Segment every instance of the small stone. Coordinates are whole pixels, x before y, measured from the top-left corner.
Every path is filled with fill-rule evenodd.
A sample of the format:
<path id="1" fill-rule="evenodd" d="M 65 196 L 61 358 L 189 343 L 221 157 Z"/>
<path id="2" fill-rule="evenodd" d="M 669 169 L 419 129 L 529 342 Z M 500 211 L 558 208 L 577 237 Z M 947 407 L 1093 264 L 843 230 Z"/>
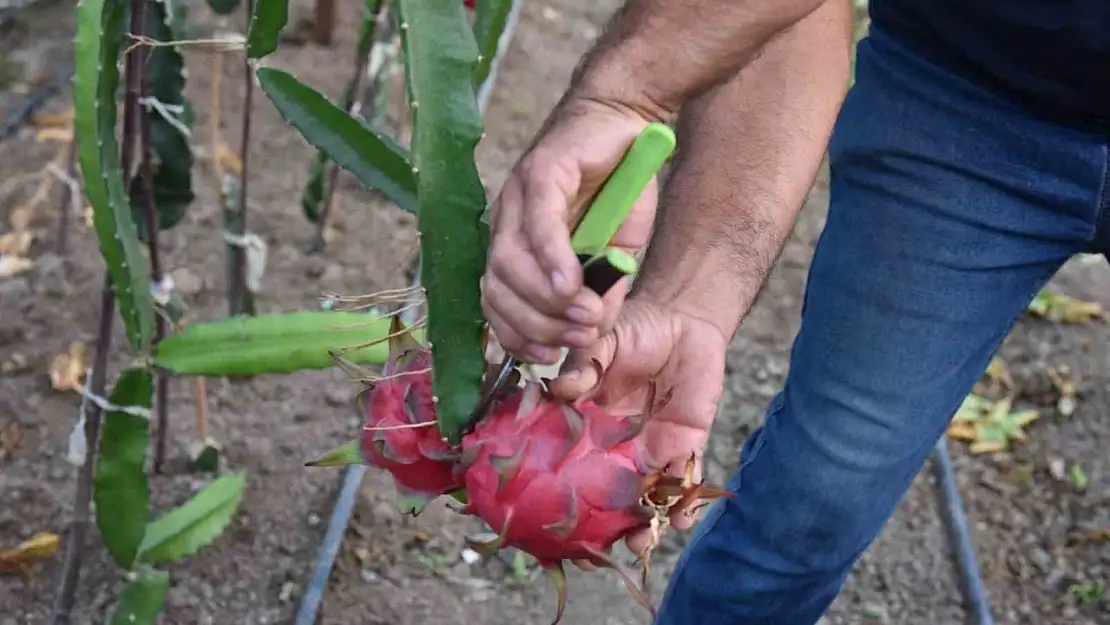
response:
<path id="1" fill-rule="evenodd" d="M 286 603 L 290 602 L 298 586 L 293 581 L 286 581 L 282 586 L 279 596 L 279 601 Z"/>
<path id="2" fill-rule="evenodd" d="M 308 516 L 308 524 L 310 527 L 314 527 L 320 524 L 321 520 L 320 516 L 314 513 L 310 513 Z"/>
<path id="3" fill-rule="evenodd" d="M 1069 417 L 1073 415 L 1077 407 L 1077 401 L 1075 395 L 1064 395 L 1058 400 L 1057 409 L 1061 416 L 1065 417 Z"/>
<path id="4" fill-rule="evenodd" d="M 367 568 L 363 568 L 360 572 L 360 576 L 363 581 L 367 583 L 374 583 L 378 582 L 382 579 L 376 572 L 371 569 Z"/>
<path id="5" fill-rule="evenodd" d="M 461 553 L 461 557 L 464 562 L 469 565 L 475 564 L 481 560 L 481 555 L 472 549 L 468 548 L 464 548 Z"/>
<path id="6" fill-rule="evenodd" d="M 1052 458 L 1049 462 L 1049 472 L 1052 477 L 1061 482 L 1067 478 L 1066 463 L 1064 459 L 1060 458 Z"/>

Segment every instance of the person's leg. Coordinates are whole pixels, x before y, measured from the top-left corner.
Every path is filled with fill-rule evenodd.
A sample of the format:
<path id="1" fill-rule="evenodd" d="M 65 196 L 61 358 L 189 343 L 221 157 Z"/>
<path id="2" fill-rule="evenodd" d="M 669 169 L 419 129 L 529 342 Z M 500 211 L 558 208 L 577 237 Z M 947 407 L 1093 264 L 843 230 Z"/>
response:
<path id="1" fill-rule="evenodd" d="M 785 386 L 770 405 L 764 425 L 745 442 L 740 468 L 728 484 L 737 495 L 715 503 L 698 526 L 671 580 L 656 621 L 657 625 L 812 625 L 838 593 L 853 564 L 885 524 L 957 408 L 1028 301 L 1066 259 L 1093 242 L 1107 153 L 1100 137 L 1036 121 L 983 90 L 922 61 L 879 32 L 859 48 L 857 81 L 840 116 L 829 150 L 832 176 L 830 211 L 811 266 L 802 317 Z"/>

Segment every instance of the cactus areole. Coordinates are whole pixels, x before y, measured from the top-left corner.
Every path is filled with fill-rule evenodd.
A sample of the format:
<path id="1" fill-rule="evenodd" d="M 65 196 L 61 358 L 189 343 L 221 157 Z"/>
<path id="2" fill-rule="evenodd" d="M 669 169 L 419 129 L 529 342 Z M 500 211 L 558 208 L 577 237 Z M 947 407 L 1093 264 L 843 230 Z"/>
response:
<path id="1" fill-rule="evenodd" d="M 567 598 L 563 560 L 582 560 L 618 571 L 634 598 L 654 613 L 645 589 L 651 552 L 667 527 L 670 512 L 692 508 L 698 501 L 728 494 L 693 481 L 694 457 L 689 458 L 682 475 L 674 475 L 650 461 L 639 435 L 656 398 L 651 392 L 642 415 L 616 415 L 586 398 L 570 404 L 550 396 L 539 381 L 509 389 L 457 447 L 449 446 L 437 431 L 435 405 L 431 394 L 430 351 L 409 336 L 401 321 L 395 319 L 390 336 L 390 356 L 380 381 L 374 382 L 363 396 L 367 415 L 360 447 L 365 462 L 390 472 L 402 499 L 401 510 L 416 515 L 438 495 L 466 493 L 463 513 L 479 517 L 496 533 L 470 540 L 472 547 L 487 556 L 509 545 L 533 556 L 554 580 L 558 593 L 556 624 L 561 620 Z M 639 556 L 644 571 L 639 586 L 611 556 L 612 545 L 631 533 L 649 529 L 652 540 Z"/>

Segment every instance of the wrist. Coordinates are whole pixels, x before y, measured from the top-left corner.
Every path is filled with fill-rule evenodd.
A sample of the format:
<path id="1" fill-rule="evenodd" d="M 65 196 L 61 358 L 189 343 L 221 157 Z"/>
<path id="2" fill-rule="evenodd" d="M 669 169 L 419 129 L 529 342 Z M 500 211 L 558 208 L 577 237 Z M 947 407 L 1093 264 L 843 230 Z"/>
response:
<path id="1" fill-rule="evenodd" d="M 726 256 L 717 250 L 669 267 L 661 267 L 657 264 L 649 264 L 644 267 L 644 272 L 637 277 L 630 298 L 641 301 L 703 321 L 715 327 L 727 341 L 733 336 L 754 299 L 754 294 L 759 290 L 759 285 L 746 285 L 743 278 Z"/>
<path id="2" fill-rule="evenodd" d="M 609 108 L 621 114 L 641 118 L 646 124 L 651 122 L 667 123 L 673 119 L 682 104 L 652 88 L 652 78 L 641 75 L 646 64 L 635 62 L 635 56 L 618 47 L 597 58 L 587 58 L 577 72 L 567 95 L 569 100 L 588 103 Z"/>

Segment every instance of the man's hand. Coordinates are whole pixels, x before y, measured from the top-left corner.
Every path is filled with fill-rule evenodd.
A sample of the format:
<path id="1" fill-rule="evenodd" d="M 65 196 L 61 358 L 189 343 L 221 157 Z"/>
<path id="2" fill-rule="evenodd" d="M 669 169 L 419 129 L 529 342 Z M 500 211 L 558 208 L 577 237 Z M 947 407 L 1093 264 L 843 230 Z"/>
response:
<path id="1" fill-rule="evenodd" d="M 560 107 L 535 145 L 510 173 L 491 209 L 491 245 L 489 261 L 481 283 L 483 311 L 503 348 L 524 360 L 544 364 L 557 362 L 560 347 L 588 347 L 611 325 L 628 286 L 627 279 L 620 280 L 603 299 L 582 286 L 582 270 L 570 243 L 570 232 L 584 208 L 649 121 L 618 106 L 587 100 L 570 100 Z M 634 253 L 646 245 L 654 217 L 657 191 L 655 182 L 651 183 L 610 244 Z"/>
<path id="2" fill-rule="evenodd" d="M 653 381 L 656 389 L 654 407 L 641 437 L 650 460 L 659 466 L 669 465 L 670 473 L 680 476 L 692 452 L 699 460 L 705 447 L 723 388 L 726 350 L 730 337 L 722 328 L 673 303 L 661 305 L 634 296 L 624 306 L 613 330 L 590 349 L 571 351 L 561 375 L 550 384 L 551 393 L 566 400 L 576 399 L 600 384 L 592 398 L 613 411 L 639 410 L 644 406 L 649 382 Z M 672 512 L 671 524 L 681 530 L 689 529 L 695 519 L 692 508 Z M 628 537 L 628 545 L 636 554 L 648 542 L 649 530 Z M 597 367 L 590 362 L 596 359 L 605 373 L 599 381 Z"/>

